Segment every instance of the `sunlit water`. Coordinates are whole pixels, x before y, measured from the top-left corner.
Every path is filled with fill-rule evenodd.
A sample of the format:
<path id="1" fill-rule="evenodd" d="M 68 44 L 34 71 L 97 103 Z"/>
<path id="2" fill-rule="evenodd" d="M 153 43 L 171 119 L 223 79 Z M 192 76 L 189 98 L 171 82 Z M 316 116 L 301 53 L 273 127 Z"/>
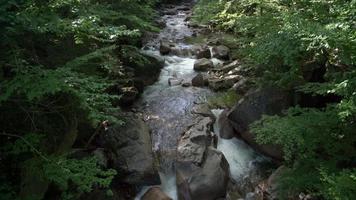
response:
<path id="1" fill-rule="evenodd" d="M 243 141 L 240 139 L 235 138 L 229 139 L 224 139 L 219 136 L 220 129 L 217 119 L 214 125 L 214 131 L 218 136 L 218 140 L 217 149 L 221 151 L 224 155 L 228 162 L 230 166 L 230 171 L 231 177 L 236 183 L 240 182 L 243 178 L 252 174 L 259 169 L 260 165 L 264 165 L 262 164 L 268 162 L 270 160 L 263 156 L 258 153 Z M 218 120 L 218 118 L 223 111 L 224 110 L 218 109 L 211 110 Z"/>

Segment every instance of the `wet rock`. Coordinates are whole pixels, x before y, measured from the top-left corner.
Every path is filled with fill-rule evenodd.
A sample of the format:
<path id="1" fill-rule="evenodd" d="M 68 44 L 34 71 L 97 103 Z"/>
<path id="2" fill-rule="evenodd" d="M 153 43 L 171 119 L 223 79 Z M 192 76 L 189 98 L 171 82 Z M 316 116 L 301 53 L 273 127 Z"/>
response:
<path id="1" fill-rule="evenodd" d="M 142 55 L 149 61 L 146 65 L 142 67 L 138 66 L 135 67 L 135 75 L 140 82 L 143 82 L 144 86 L 146 86 L 154 83 L 157 79 L 160 73 L 162 68 L 163 68 L 165 63 L 165 59 L 163 57 L 143 52 Z"/>
<path id="2" fill-rule="evenodd" d="M 119 95 L 121 95 L 121 97 L 119 101 L 120 105 L 129 105 L 133 103 L 136 99 L 138 97 L 139 91 L 134 87 L 123 87 L 119 89 Z"/>
<path id="3" fill-rule="evenodd" d="M 213 69 L 214 72 L 224 73 L 228 73 L 230 71 L 234 69 L 242 68 L 242 64 L 241 66 L 240 61 L 236 60 L 235 60 L 230 63 L 223 66 L 222 67 Z"/>
<path id="4" fill-rule="evenodd" d="M 219 59 L 228 60 L 230 56 L 229 53 L 230 55 L 230 49 L 227 47 L 223 45 L 218 45 L 220 46 L 215 46 L 212 48 L 212 52 L 213 56 L 214 57 Z"/>
<path id="5" fill-rule="evenodd" d="M 221 152 L 211 147 L 207 149 L 205 162 L 200 166 L 198 166 L 188 162 L 177 162 L 177 179 L 178 195 L 178 199 L 182 200 L 185 199 L 194 199 L 215 200 L 219 198 L 223 198 L 226 196 L 227 186 L 229 179 L 229 165 L 224 156 Z"/>
<path id="6" fill-rule="evenodd" d="M 201 48 L 197 50 L 196 55 L 197 59 L 200 59 L 205 58 L 209 59 L 211 58 L 211 54 L 210 50 L 208 46 L 205 46 L 201 47 Z"/>
<path id="7" fill-rule="evenodd" d="M 232 87 L 236 93 L 240 95 L 244 95 L 248 90 L 249 89 L 248 84 L 248 79 L 244 78 L 242 78 L 242 79 L 235 83 Z"/>
<path id="8" fill-rule="evenodd" d="M 180 139 L 178 144 L 177 157 L 178 162 L 191 162 L 195 164 L 200 165 L 203 161 L 205 152 L 208 146 L 212 144 L 213 139 L 211 130 L 213 122 L 210 118 L 206 117 L 205 118 L 201 118 L 191 127 L 183 135 Z"/>
<path id="9" fill-rule="evenodd" d="M 241 79 L 242 79 L 242 76 L 238 75 L 226 75 L 228 76 L 224 76 L 217 78 L 211 78 L 207 81 L 209 81 L 209 87 L 214 90 L 217 91 L 217 90 L 228 89 L 232 87 L 235 83 Z"/>
<path id="10" fill-rule="evenodd" d="M 199 73 L 192 79 L 192 86 L 199 87 L 203 87 L 205 84 L 204 78 L 203 74 Z"/>
<path id="11" fill-rule="evenodd" d="M 159 176 L 154 164 L 150 134 L 150 131 L 147 125 L 133 113 L 125 113 L 125 115 L 120 117 L 126 123 L 123 125 L 113 125 L 108 128 L 108 130 L 100 134 L 97 140 L 98 145 L 105 149 L 110 163 L 110 167 L 120 172 L 120 181 L 127 184 L 139 186 L 144 185 L 151 185 L 160 184 Z"/>
<path id="12" fill-rule="evenodd" d="M 189 82 L 183 82 L 182 85 L 182 87 L 190 87 L 192 84 Z"/>
<path id="13" fill-rule="evenodd" d="M 226 139 L 230 139 L 234 137 L 235 136 L 235 132 L 230 122 L 227 117 L 227 114 L 229 110 L 225 109 L 220 115 L 218 121 L 219 126 L 220 130 L 220 137 Z"/>
<path id="14" fill-rule="evenodd" d="M 153 187 L 148 190 L 141 199 L 142 200 L 172 200 L 171 198 L 162 191 L 160 187 L 156 186 L 158 187 Z"/>
<path id="15" fill-rule="evenodd" d="M 183 79 L 175 78 L 173 77 L 168 79 L 168 83 L 170 86 L 174 86 L 181 85 L 181 84 L 183 81 Z"/>
<path id="16" fill-rule="evenodd" d="M 224 156 L 221 152 L 215 149 L 217 139 L 210 130 L 212 130 L 213 120 L 207 116 L 203 118 L 197 118 L 197 120 L 182 136 L 178 144 L 176 170 L 178 193 L 178 199 L 182 200 L 185 199 L 196 199 L 213 200 L 225 197 L 229 178 L 229 165 Z"/>
<path id="17" fill-rule="evenodd" d="M 171 51 L 171 44 L 170 46 L 169 42 L 160 41 L 160 46 L 159 50 L 162 55 L 166 55 L 170 53 Z"/>
<path id="18" fill-rule="evenodd" d="M 176 55 L 182 57 L 186 57 L 191 56 L 191 49 L 187 48 L 177 47 L 172 47 L 170 51 L 171 56 L 172 55 Z"/>
<path id="19" fill-rule="evenodd" d="M 215 122 L 216 118 L 214 114 L 212 113 L 211 109 L 210 109 L 208 104 L 199 104 L 195 105 L 192 109 L 191 113 L 200 115 L 204 117 L 208 117 Z"/>
<path id="20" fill-rule="evenodd" d="M 255 121 L 261 119 L 262 115 L 272 115 L 281 114 L 282 110 L 286 109 L 294 105 L 294 100 L 291 92 L 287 91 L 280 90 L 273 88 L 264 88 L 249 93 L 235 105 L 232 109 L 228 114 L 228 118 L 236 131 L 242 138 L 252 146 L 257 149 L 263 153 L 281 161 L 282 157 L 282 152 L 280 147 L 269 145 L 260 145 L 256 143 L 254 134 L 249 131 L 249 125 Z"/>
<path id="21" fill-rule="evenodd" d="M 200 59 L 199 59 L 195 61 L 194 66 L 194 70 L 199 71 L 206 71 L 214 67 L 213 62 L 211 60 L 204 58 Z"/>

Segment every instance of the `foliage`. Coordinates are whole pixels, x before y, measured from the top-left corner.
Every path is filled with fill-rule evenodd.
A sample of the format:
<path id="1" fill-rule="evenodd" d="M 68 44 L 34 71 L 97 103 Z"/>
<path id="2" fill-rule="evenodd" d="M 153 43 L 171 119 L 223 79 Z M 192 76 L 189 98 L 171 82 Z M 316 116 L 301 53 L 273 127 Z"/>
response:
<path id="1" fill-rule="evenodd" d="M 46 180 L 55 184 L 60 188 L 64 198 L 73 199 L 78 199 L 81 194 L 88 192 L 95 187 L 108 188 L 115 173 L 111 170 L 101 169 L 93 158 L 77 159 L 68 158 L 69 149 L 59 153 L 58 147 L 60 142 L 64 140 L 67 134 L 72 133 L 68 146 L 74 144 L 80 149 L 101 123 L 106 120 L 112 123 L 122 123 L 117 114 L 121 111 L 115 105 L 119 98 L 117 91 L 113 91 L 117 82 L 128 77 L 126 70 L 131 63 L 125 61 L 129 58 L 134 61 L 145 61 L 138 51 L 131 55 L 125 55 L 124 49 L 137 49 L 142 32 L 159 30 L 151 23 L 156 14 L 153 8 L 157 2 L 156 0 L 119 0 L 115 1 L 101 0 L 0 0 L 0 25 L 2 34 L 0 36 L 0 121 L 1 171 L 8 172 L 1 175 L 0 180 L 1 197 L 14 199 L 19 196 L 21 182 L 24 177 L 15 175 L 22 174 L 28 160 L 35 162 L 31 170 L 36 171 L 41 171 Z"/>
<path id="2" fill-rule="evenodd" d="M 239 97 L 234 90 L 227 90 L 229 91 L 219 93 L 208 99 L 208 103 L 209 107 L 214 108 L 230 108 L 236 104 L 239 98 Z"/>
<path id="3" fill-rule="evenodd" d="M 245 61 L 255 64 L 254 72 L 259 77 L 261 86 L 267 83 L 277 86 L 284 87 L 322 99 L 326 99 L 331 96 L 336 98 L 332 101 L 328 101 L 326 106 L 320 102 L 318 108 L 297 106 L 289 109 L 281 116 L 265 116 L 251 126 L 252 130 L 257 136 L 257 142 L 264 144 L 273 144 L 281 146 L 284 152 L 285 164 L 291 168 L 282 178 L 282 183 L 279 188 L 283 199 L 302 191 L 307 192 L 324 199 L 355 199 L 356 195 L 355 188 L 354 170 L 356 154 L 355 146 L 356 138 L 354 134 L 356 114 L 356 99 L 355 95 L 356 81 L 355 77 L 356 53 L 356 34 L 355 27 L 356 1 L 332 0 L 328 1 L 292 0 L 200 0 L 195 9 L 193 18 L 198 22 L 206 23 L 214 30 L 218 30 L 234 34 L 239 45 L 235 48 Z M 210 11 L 208 16 L 203 13 L 204 8 Z M 307 75 L 319 75 L 312 78 Z"/>
<path id="4" fill-rule="evenodd" d="M 82 193 L 86 193 L 91 191 L 93 187 L 106 188 L 110 186 L 111 181 L 116 174 L 116 171 L 111 169 L 107 170 L 103 170 L 98 166 L 97 161 L 95 157 L 87 158 L 81 160 L 75 159 L 69 159 L 61 157 L 54 157 L 49 162 L 45 162 L 43 166 L 44 170 L 44 174 L 47 179 L 53 182 L 60 187 L 62 191 L 66 191 L 62 195 L 62 199 L 78 199 Z M 73 192 L 73 185 L 75 186 L 75 190 Z"/>

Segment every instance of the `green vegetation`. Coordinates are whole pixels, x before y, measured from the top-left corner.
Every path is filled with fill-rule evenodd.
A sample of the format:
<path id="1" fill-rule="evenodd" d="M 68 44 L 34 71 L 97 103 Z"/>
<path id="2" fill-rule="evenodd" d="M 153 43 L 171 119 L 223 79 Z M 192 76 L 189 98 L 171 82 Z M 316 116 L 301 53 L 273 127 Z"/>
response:
<path id="1" fill-rule="evenodd" d="M 240 98 L 234 90 L 229 90 L 225 92 L 223 92 L 217 93 L 217 94 L 209 98 L 208 98 L 207 102 L 210 108 L 230 108 L 234 106 Z"/>
<path id="2" fill-rule="evenodd" d="M 63 199 L 79 199 L 82 194 L 87 193 L 96 188 L 108 188 L 116 172 L 98 165 L 96 159 L 89 156 L 81 159 L 71 158 L 72 148 L 85 148 L 90 137 L 95 133 L 102 122 L 106 120 L 110 123 L 122 123 L 122 120 L 116 117 L 119 110 L 115 105 L 119 98 L 118 92 L 112 90 L 117 82 L 130 77 L 126 70 L 137 65 L 141 67 L 147 62 L 139 52 L 140 38 L 142 31 L 159 31 L 152 23 L 155 12 L 153 7 L 157 2 L 153 0 L 119 0 L 115 1 L 83 0 L 10 0 L 0 2 L 0 24 L 1 28 L 0 45 L 0 132 L 1 160 L 0 193 L 1 199 L 43 199 L 48 187 L 54 186 Z M 125 54 L 126 49 L 130 49 L 130 55 Z"/>
<path id="3" fill-rule="evenodd" d="M 329 1 L 291 0 L 235 0 L 231 1 L 225 0 L 216 1 L 210 0 L 200 0 L 194 11 L 196 21 L 208 24 L 215 30 L 220 30 L 235 35 L 239 46 L 238 53 L 245 62 L 253 63 L 255 73 L 259 78 L 258 83 L 279 86 L 287 88 L 320 98 L 334 97 L 334 101 L 330 101 L 324 106 L 321 102 L 316 108 L 313 104 L 306 108 L 297 106 L 286 111 L 284 116 L 266 116 L 261 120 L 253 124 L 252 131 L 256 133 L 258 142 L 265 144 L 276 144 L 282 146 L 285 154 L 285 163 L 290 169 L 282 178 L 283 182 L 280 186 L 280 193 L 284 199 L 299 192 L 306 192 L 323 199 L 356 199 L 356 174 L 355 168 L 356 151 L 355 147 L 356 141 L 355 131 L 356 109 L 356 33 L 355 29 L 356 1 L 333 0 Z"/>

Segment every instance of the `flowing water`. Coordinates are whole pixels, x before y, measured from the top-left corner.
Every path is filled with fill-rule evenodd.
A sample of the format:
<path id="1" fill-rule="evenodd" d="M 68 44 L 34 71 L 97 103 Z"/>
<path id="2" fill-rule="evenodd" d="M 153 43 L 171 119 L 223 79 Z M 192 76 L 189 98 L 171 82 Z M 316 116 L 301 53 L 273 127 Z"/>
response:
<path id="1" fill-rule="evenodd" d="M 161 186 L 164 192 L 172 198 L 177 200 L 177 192 L 175 176 L 175 164 L 177 144 L 180 136 L 193 120 L 194 116 L 191 112 L 194 105 L 205 101 L 214 93 L 207 88 L 173 86 L 169 86 L 168 79 L 173 77 L 189 81 L 197 74 L 193 69 L 195 59 L 187 54 L 183 54 L 186 56 L 167 55 L 162 57 L 165 59 L 165 66 L 162 70 L 158 80 L 156 83 L 146 88 L 140 100 L 136 103 L 135 107 L 139 110 L 144 113 L 145 120 L 152 130 L 152 137 L 153 150 L 159 162 L 159 170 L 161 181 Z M 244 175 L 249 174 L 251 170 L 255 169 L 253 163 L 263 158 L 242 141 L 237 139 L 226 140 L 219 138 L 218 149 L 224 153 L 230 165 L 231 175 L 234 180 L 239 181 Z M 192 37 L 192 31 L 186 24 L 185 19 L 189 11 L 180 11 L 175 15 L 165 15 L 161 18 L 166 22 L 166 26 L 157 37 L 153 38 L 145 47 L 145 53 L 148 53 L 160 56 L 158 51 L 159 41 L 162 40 L 173 42 L 183 51 L 192 47 L 184 43 L 184 37 Z M 139 199 L 149 187 L 144 187 L 135 199 Z M 213 112 L 218 116 L 220 112 L 218 109 Z M 218 131 L 218 126 L 215 124 L 215 131 Z M 220 62 L 216 60 L 213 62 Z"/>

